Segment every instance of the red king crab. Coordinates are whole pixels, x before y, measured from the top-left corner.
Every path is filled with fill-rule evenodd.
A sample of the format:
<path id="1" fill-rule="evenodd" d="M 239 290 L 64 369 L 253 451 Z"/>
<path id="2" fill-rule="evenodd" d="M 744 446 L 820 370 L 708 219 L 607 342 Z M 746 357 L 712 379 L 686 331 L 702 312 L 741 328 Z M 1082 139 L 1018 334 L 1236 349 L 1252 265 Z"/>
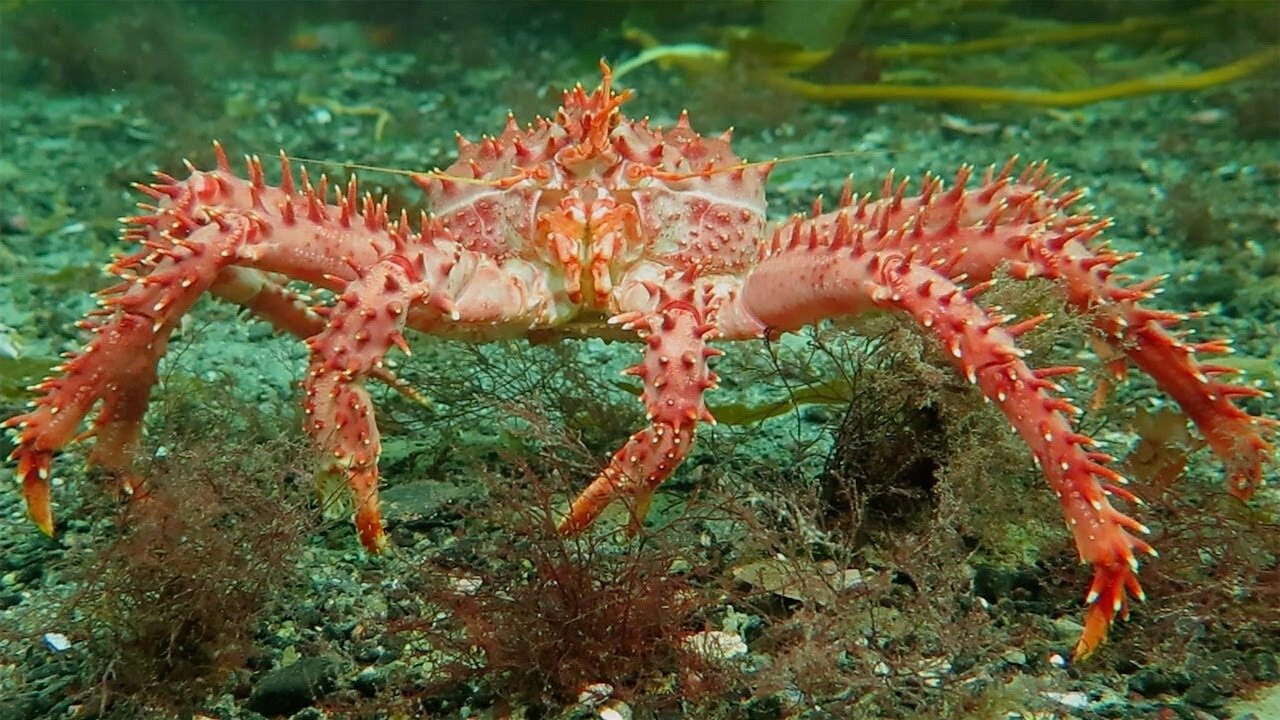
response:
<path id="1" fill-rule="evenodd" d="M 1136 502 L 1108 457 L 1072 426 L 1075 409 L 1053 380 L 1079 367 L 1029 368 L 1017 340 L 1044 317 L 1013 321 L 976 302 L 1000 267 L 1014 279 L 1044 276 L 1059 282 L 1070 305 L 1089 314 L 1096 335 L 1173 396 L 1226 466 L 1231 493 L 1246 499 L 1259 484 L 1271 448 L 1263 434 L 1275 421 L 1248 415 L 1232 401 L 1260 391 L 1221 380 L 1231 369 L 1196 359 L 1227 350 L 1225 341 L 1186 343 L 1167 332 L 1186 315 L 1142 307 L 1157 282 L 1122 283 L 1112 271 L 1125 257 L 1095 242 L 1109 222 L 1072 209 L 1082 195 L 1038 165 L 991 167 L 975 184 L 966 165 L 949 185 L 928 174 L 917 191 L 889 176 L 874 198 L 845 191 L 834 209 L 769 222 L 763 187 L 773 163 L 746 163 L 732 152 L 729 133 L 710 139 L 693 132 L 685 114 L 666 131 L 626 117 L 620 109 L 631 93 L 613 91 L 608 67 L 596 91 L 567 90 L 557 116 L 522 127 L 511 117 L 501 134 L 472 143 L 458 137 L 458 160 L 444 171 L 416 176 L 433 212 L 414 220 L 359 192 L 355 178 L 332 192 L 323 176 L 314 184 L 281 153 L 282 181 L 268 184 L 258 157 L 247 158 L 247 180 L 237 176 L 216 143 L 217 167 L 136 186 L 153 201 L 126 222 L 124 237 L 143 246 L 109 267 L 122 281 L 100 293 L 100 308 L 79 323 L 90 339 L 43 383 L 28 411 L 4 422 L 16 435 L 15 461 L 30 515 L 43 532 L 52 533 L 50 471 L 53 454 L 76 438 L 97 438 L 87 458 L 132 486 L 131 465 L 159 358 L 180 318 L 207 291 L 304 340 L 311 353 L 305 388 L 305 428 L 351 490 L 360 540 L 371 551 L 385 547 L 377 494 L 380 441 L 366 380 L 373 377 L 411 394 L 383 364 L 392 347 L 408 352 L 404 329 L 479 341 L 522 336 L 550 338 L 592 334 L 640 339 L 642 358 L 626 372 L 641 380 L 649 424 L 632 435 L 571 505 L 561 527 L 566 533 L 584 529 L 613 501 L 626 498 L 638 523 L 655 488 L 673 473 L 690 450 L 698 422 L 713 422 L 702 395 L 718 383 L 707 362 L 719 352 L 709 342 L 766 338 L 827 319 L 881 308 L 907 315 L 941 344 L 954 367 L 1005 414 L 1036 459 L 1060 503 L 1082 559 L 1094 567 L 1086 626 L 1076 654 L 1092 653 L 1133 596 L 1141 599 L 1137 556 L 1153 553 L 1141 523 L 1112 506 L 1112 498 Z M 285 285 L 298 280 L 336 293 L 332 306 L 311 307 Z M 99 407 L 90 431 L 79 427 L 94 406 Z"/>

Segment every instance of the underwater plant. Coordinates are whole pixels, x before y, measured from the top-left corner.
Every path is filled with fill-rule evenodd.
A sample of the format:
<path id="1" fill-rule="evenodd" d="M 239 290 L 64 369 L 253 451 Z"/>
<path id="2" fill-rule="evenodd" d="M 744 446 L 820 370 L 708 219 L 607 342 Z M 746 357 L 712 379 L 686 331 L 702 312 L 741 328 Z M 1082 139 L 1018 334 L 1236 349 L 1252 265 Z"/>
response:
<path id="1" fill-rule="evenodd" d="M 722 74 L 739 67 L 747 69 L 748 81 L 789 96 L 825 103 L 892 101 L 925 101 L 1065 108 L 1148 94 L 1204 90 L 1256 75 L 1280 64 L 1280 45 L 1266 44 L 1241 58 L 1196 72 L 1158 68 L 1143 75 L 1102 83 L 1090 82 L 1089 73 L 1069 57 L 1052 52 L 1051 47 L 1103 40 L 1131 41 L 1136 38 L 1162 38 L 1171 44 L 1197 38 L 1215 27 L 1228 34 L 1236 18 L 1256 15 L 1264 24 L 1272 14 L 1265 3 L 1214 3 L 1192 12 L 1138 15 L 1105 21 L 1043 25 L 996 13 L 1003 0 L 955 0 L 951 2 L 880 3 L 849 0 L 834 2 L 775 1 L 767 3 L 759 25 L 725 27 L 714 43 L 664 43 L 643 28 L 627 25 L 622 34 L 641 48 L 641 53 L 617 66 L 618 79 L 648 64 L 679 68 L 697 74 Z M 1026 88 L 1026 79 L 1012 75 L 1009 87 L 966 84 L 946 80 L 960 68 L 957 59 L 1023 48 L 1032 54 L 1026 62 L 1011 64 L 1002 57 L 993 57 L 993 68 L 1051 68 L 1041 75 L 1068 79 L 1064 87 Z M 893 31 L 934 25 L 951 28 L 966 25 L 1001 27 L 997 34 L 968 40 L 932 43 L 902 42 L 872 46 L 867 38 Z M 807 72 L 822 70 L 829 74 L 863 76 L 855 82 L 804 77 Z M 894 70 L 893 63 L 918 63 L 918 67 Z"/>

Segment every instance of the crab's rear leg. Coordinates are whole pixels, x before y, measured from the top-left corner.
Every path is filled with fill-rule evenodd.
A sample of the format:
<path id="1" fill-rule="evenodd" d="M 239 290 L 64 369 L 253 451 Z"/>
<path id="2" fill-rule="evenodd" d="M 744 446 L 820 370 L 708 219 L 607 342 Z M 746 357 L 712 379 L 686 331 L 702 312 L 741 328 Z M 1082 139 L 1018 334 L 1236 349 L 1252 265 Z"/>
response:
<path id="1" fill-rule="evenodd" d="M 889 228 L 908 223 L 911 231 L 898 234 L 896 244 L 928 248 L 931 260 L 975 281 L 989 280 L 1003 264 L 1013 278 L 1045 277 L 1064 285 L 1069 303 L 1089 316 L 1101 339 L 1116 356 L 1106 364 L 1118 375 L 1123 373 L 1126 359 L 1153 378 L 1159 387 L 1173 397 L 1202 433 L 1227 470 L 1228 489 L 1245 500 L 1263 483 L 1264 466 L 1275 450 L 1267 438 L 1276 428 L 1275 420 L 1250 415 L 1236 404 L 1239 399 L 1266 394 L 1256 388 L 1223 380 L 1235 372 L 1231 367 L 1202 361 L 1203 356 L 1230 352 L 1227 340 L 1191 342 L 1170 331 L 1188 315 L 1144 307 L 1139 303 L 1155 294 L 1158 278 L 1130 284 L 1115 269 L 1134 255 L 1118 253 L 1095 241 L 1111 222 L 1071 208 L 1084 194 L 1082 190 L 1065 191 L 1066 180 L 1049 174 L 1044 163 L 1032 163 L 1015 179 L 1013 159 L 1001 171 L 989 167 L 981 183 L 966 190 L 971 169 L 962 167 L 952 187 L 943 193 L 938 178 L 926 179 L 924 191 L 917 197 L 904 197 L 905 185 L 892 192 L 892 177 L 885 182 L 884 198 L 869 205 Z"/>
<path id="2" fill-rule="evenodd" d="M 586 529 L 615 499 L 629 501 L 632 531 L 638 530 L 643 521 L 656 488 L 671 475 L 688 453 L 699 421 L 715 422 L 701 399 L 705 390 L 715 385 L 717 378 L 708 368 L 707 358 L 721 353 L 705 344 L 712 327 L 704 323 L 703 313 L 690 302 L 671 299 L 663 293 L 660 307 L 654 313 L 631 313 L 616 317 L 612 321 L 636 328 L 645 345 L 643 361 L 626 371 L 643 381 L 643 399 L 650 425 L 631 436 L 622 448 L 615 453 L 594 481 L 575 499 L 560 526 L 561 532 L 572 533 Z"/>

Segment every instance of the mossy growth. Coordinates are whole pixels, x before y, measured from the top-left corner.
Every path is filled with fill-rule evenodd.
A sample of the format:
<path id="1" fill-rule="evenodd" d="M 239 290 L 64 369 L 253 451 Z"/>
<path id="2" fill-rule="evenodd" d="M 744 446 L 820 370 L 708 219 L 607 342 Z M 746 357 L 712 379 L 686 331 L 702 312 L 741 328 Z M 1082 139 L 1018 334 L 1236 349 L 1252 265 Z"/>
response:
<path id="1" fill-rule="evenodd" d="M 417 674 L 397 678 L 394 692 L 380 693 L 391 700 L 362 702 L 350 711 L 370 712 L 380 701 L 391 714 L 441 716 L 457 712 L 461 705 L 533 717 L 554 717 L 566 707 L 586 708 L 622 701 L 642 717 L 715 716 L 709 709 L 731 700 L 733 687 L 723 669 L 687 639 L 713 623 L 721 594 L 717 579 L 725 573 L 718 553 L 691 540 L 705 514 L 726 515 L 693 499 L 679 518 L 629 539 L 615 536 L 608 521 L 579 536 L 564 536 L 555 529 L 565 503 L 592 460 L 578 434 L 545 420 L 538 405 L 506 406 L 507 415 L 520 418 L 520 447 L 501 452 L 504 469 L 501 477 L 475 463 L 469 475 L 488 486 L 484 501 L 459 509 L 461 523 L 452 536 L 433 543 L 421 576 L 405 580 L 412 592 L 400 596 L 388 641 L 426 657 Z"/>
<path id="2" fill-rule="evenodd" d="M 140 489 L 118 503 L 114 540 L 70 552 L 62 573 L 79 588 L 61 611 L 77 618 L 77 645 L 84 649 L 87 675 L 81 701 L 107 717 L 190 715 L 256 653 L 255 624 L 292 580 L 297 553 L 314 515 L 305 489 L 311 474 L 312 452 L 297 432 L 287 432 L 265 416 L 249 423 L 261 429 L 274 424 L 274 440 L 250 440 L 213 406 L 200 411 L 200 418 L 159 431 L 149 446 L 151 458 L 139 464 Z M 234 412 L 251 416 L 255 411 L 239 406 Z"/>

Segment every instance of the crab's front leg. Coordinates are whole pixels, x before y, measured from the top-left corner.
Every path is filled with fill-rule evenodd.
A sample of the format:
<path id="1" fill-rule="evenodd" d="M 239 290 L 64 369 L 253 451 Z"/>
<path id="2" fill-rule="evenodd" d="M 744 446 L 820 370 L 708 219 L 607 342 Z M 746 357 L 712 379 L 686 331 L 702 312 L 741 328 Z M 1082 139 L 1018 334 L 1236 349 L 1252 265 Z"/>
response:
<path id="1" fill-rule="evenodd" d="M 643 381 L 643 399 L 650 425 L 631 436 L 622 448 L 615 453 L 594 481 L 575 499 L 560 526 L 561 532 L 572 533 L 586 529 L 614 500 L 625 499 L 632 515 L 630 529 L 634 532 L 642 525 L 655 489 L 671 475 L 688 453 L 699 421 L 715 422 L 703 402 L 703 392 L 716 384 L 717 378 L 709 369 L 707 359 L 721 352 L 706 345 L 706 338 L 714 329 L 704 321 L 704 312 L 689 301 L 673 299 L 660 292 L 661 301 L 656 311 L 627 313 L 615 317 L 610 321 L 635 328 L 644 343 L 644 356 L 641 362 L 625 371 Z"/>
<path id="2" fill-rule="evenodd" d="M 381 371 L 384 357 L 393 345 L 408 353 L 403 333 L 411 307 L 425 304 L 458 319 L 449 276 L 459 264 L 457 255 L 428 246 L 390 255 L 347 286 L 330 312 L 326 328 L 305 341 L 311 350 L 310 366 L 304 382 L 306 429 L 329 461 L 328 473 L 345 480 L 352 493 L 355 519 L 361 543 L 375 553 L 385 547 L 377 494 L 380 441 L 373 406 L 363 380 Z"/>

